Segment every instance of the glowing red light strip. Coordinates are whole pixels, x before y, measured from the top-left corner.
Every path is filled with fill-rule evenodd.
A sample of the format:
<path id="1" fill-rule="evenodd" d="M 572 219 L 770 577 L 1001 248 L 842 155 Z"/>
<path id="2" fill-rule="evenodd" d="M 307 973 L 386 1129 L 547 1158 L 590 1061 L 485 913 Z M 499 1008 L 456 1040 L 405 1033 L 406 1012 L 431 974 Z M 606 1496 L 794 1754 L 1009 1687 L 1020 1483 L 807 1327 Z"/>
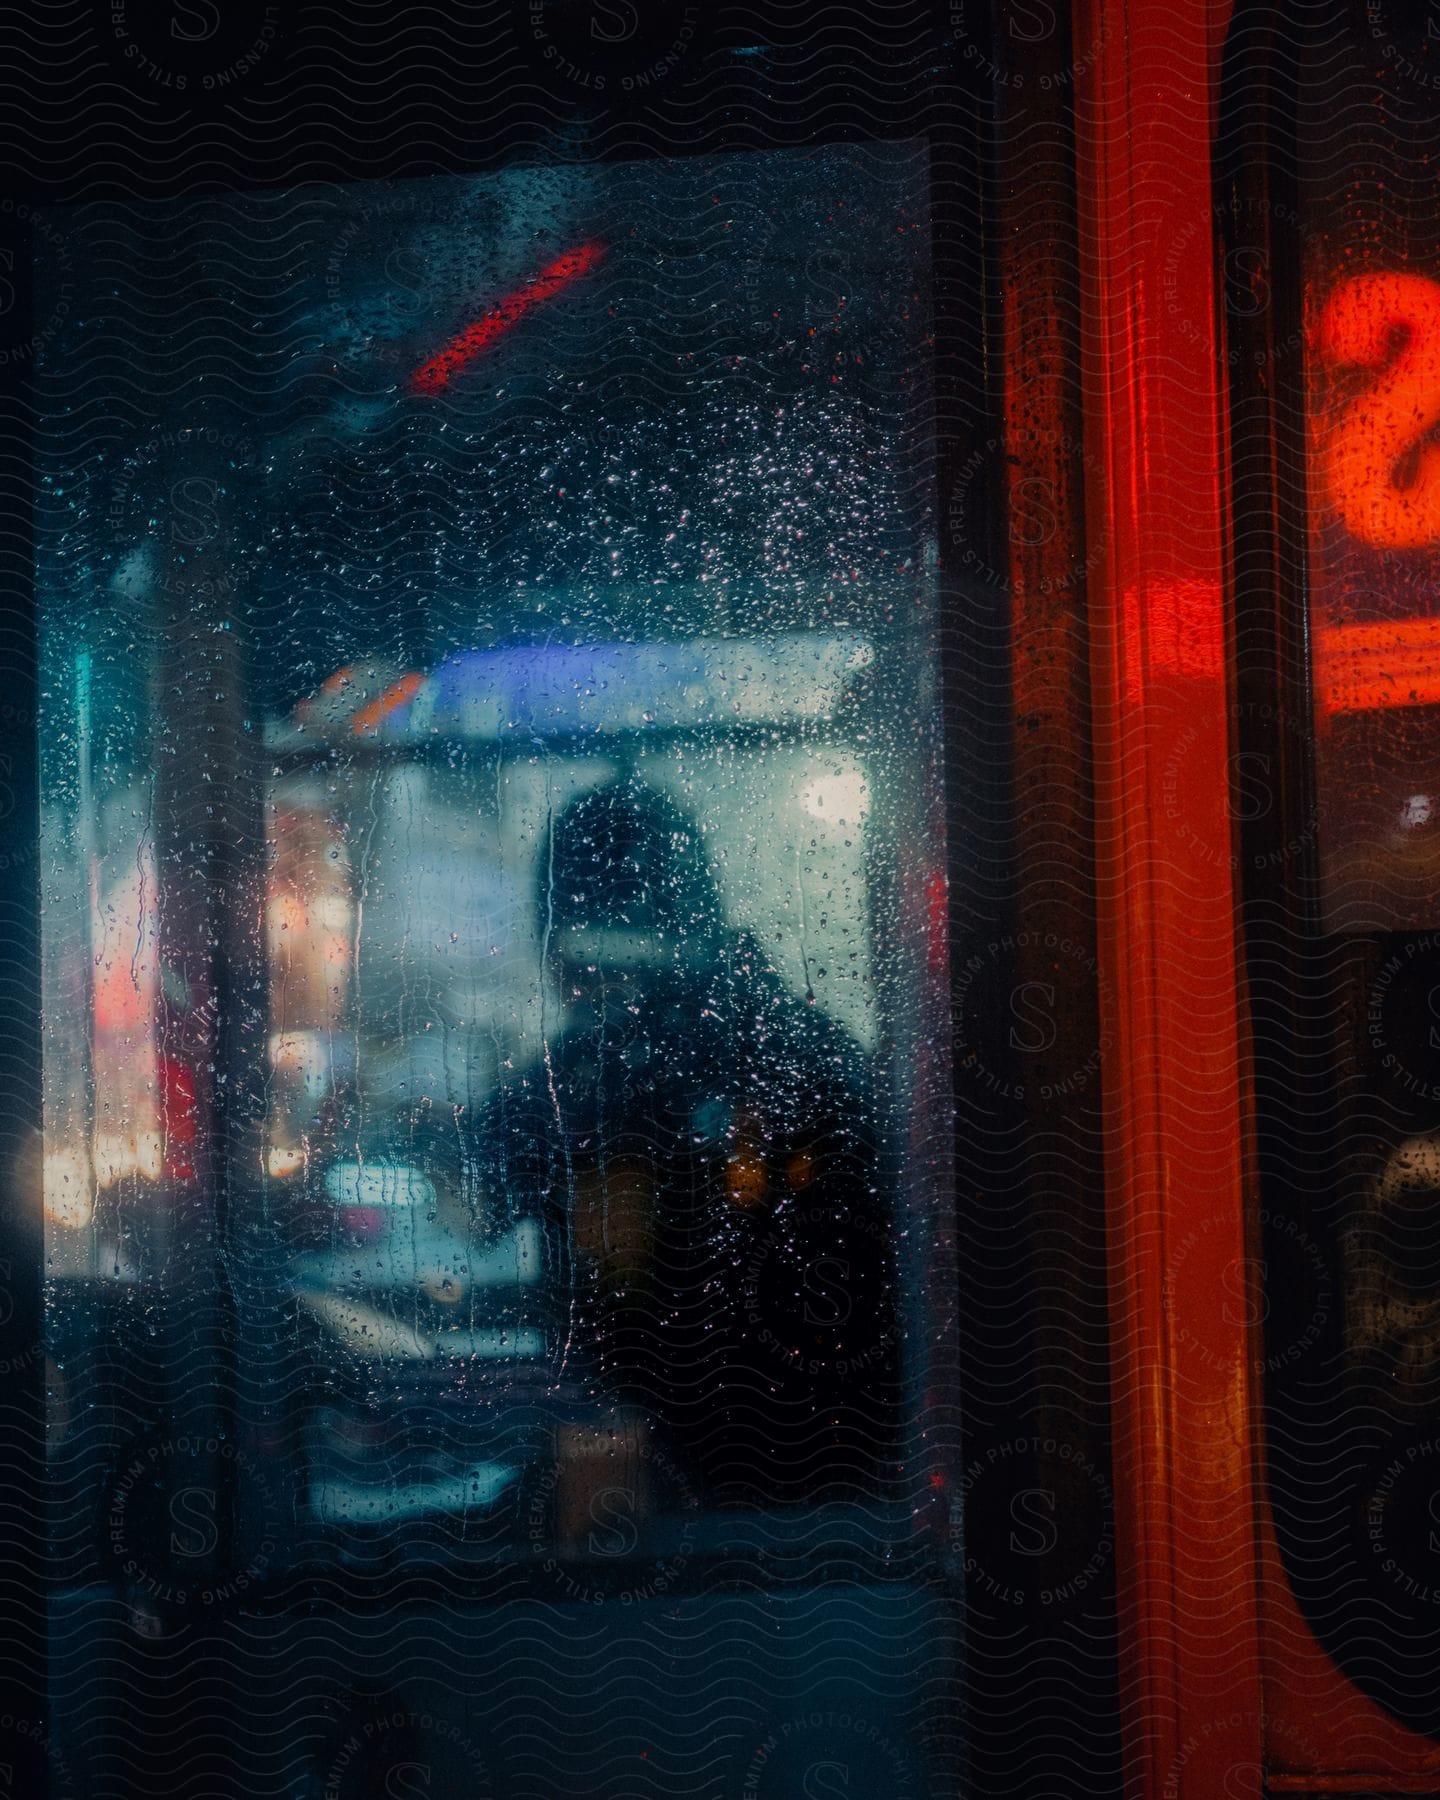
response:
<path id="1" fill-rule="evenodd" d="M 1315 686 L 1322 709 L 1328 715 L 1440 704 L 1440 618 L 1425 618 L 1387 623 L 1320 627 L 1315 638 Z"/>
<path id="2" fill-rule="evenodd" d="M 543 301 L 548 300 L 595 267 L 604 254 L 604 245 L 593 241 L 562 253 L 531 279 L 458 334 L 453 340 L 412 374 L 410 386 L 418 393 L 434 393 L 445 387 L 450 379 Z"/>

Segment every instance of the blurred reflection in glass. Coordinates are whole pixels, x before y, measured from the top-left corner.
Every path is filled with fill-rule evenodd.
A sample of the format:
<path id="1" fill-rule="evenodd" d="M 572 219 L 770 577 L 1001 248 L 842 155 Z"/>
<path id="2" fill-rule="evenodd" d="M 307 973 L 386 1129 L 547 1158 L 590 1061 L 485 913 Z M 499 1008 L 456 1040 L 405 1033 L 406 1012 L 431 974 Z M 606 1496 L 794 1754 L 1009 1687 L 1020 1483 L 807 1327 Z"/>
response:
<path id="1" fill-rule="evenodd" d="M 554 823 L 537 896 L 542 943 L 565 1008 L 530 1064 L 507 1075 L 480 1131 L 482 1163 L 509 1213 L 538 1210 L 572 1297 L 560 1358 L 602 1392 L 626 1398 L 649 1413 L 711 1496 L 771 1502 L 873 1487 L 893 1440 L 892 1260 L 876 1182 L 871 1087 L 858 1045 L 813 1003 L 790 995 L 753 936 L 727 927 L 696 829 L 663 796 L 631 776 L 576 797 Z"/>

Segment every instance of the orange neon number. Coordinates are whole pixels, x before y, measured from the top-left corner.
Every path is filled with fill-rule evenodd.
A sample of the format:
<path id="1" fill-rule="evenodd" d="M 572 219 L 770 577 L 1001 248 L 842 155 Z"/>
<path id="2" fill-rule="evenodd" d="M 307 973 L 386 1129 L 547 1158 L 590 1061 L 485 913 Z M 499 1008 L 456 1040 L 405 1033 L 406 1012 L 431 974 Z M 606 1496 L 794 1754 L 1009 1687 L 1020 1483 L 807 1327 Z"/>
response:
<path id="1" fill-rule="evenodd" d="M 1364 543 L 1378 547 L 1411 548 L 1440 542 L 1440 445 L 1423 441 L 1440 420 L 1440 283 L 1422 276 L 1394 273 L 1355 277 L 1343 282 L 1328 296 L 1318 322 L 1317 349 L 1326 365 L 1381 370 L 1380 379 L 1349 406 L 1323 446 L 1322 465 L 1326 485 L 1350 532 Z"/>

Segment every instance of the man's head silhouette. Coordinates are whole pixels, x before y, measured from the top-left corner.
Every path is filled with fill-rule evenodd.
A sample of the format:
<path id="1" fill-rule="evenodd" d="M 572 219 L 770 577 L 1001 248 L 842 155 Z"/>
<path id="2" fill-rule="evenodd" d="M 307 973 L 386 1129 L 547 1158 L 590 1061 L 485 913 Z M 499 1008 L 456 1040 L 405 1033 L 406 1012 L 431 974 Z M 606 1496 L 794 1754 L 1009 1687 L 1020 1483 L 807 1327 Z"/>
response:
<path id="1" fill-rule="evenodd" d="M 711 967 L 722 935 L 719 901 L 695 827 L 666 798 L 631 775 L 591 790 L 571 801 L 554 824 L 550 852 L 540 860 L 539 926 L 568 998 L 643 996 L 658 982 Z"/>

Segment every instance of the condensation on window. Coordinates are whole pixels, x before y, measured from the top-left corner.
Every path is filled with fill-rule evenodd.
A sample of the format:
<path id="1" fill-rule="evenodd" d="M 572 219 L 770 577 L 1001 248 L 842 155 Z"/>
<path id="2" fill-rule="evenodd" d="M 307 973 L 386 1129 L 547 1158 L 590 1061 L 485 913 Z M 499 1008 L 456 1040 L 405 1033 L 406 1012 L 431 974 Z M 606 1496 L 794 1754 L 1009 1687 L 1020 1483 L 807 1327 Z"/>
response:
<path id="1" fill-rule="evenodd" d="M 438 1569 L 546 1604 L 661 1609 L 738 1569 L 763 1589 L 777 1554 L 879 1584 L 854 1642 L 856 1754 L 889 1768 L 879 1717 L 934 1703 L 920 1671 L 947 1633 L 927 1579 L 958 1556 L 947 1202 L 944 866 L 936 734 L 925 158 L 911 145 L 575 167 L 56 214 L 67 265 L 87 268 L 87 295 L 41 372 L 46 1215 L 60 1363 L 88 1369 L 102 1337 L 123 1373 L 97 1391 L 72 1474 L 121 1525 L 78 1554 L 156 1619 L 198 1584 L 165 1508 L 176 1492 L 229 1492 L 228 1535 L 204 1578 L 275 1595 L 302 1572 Z"/>

